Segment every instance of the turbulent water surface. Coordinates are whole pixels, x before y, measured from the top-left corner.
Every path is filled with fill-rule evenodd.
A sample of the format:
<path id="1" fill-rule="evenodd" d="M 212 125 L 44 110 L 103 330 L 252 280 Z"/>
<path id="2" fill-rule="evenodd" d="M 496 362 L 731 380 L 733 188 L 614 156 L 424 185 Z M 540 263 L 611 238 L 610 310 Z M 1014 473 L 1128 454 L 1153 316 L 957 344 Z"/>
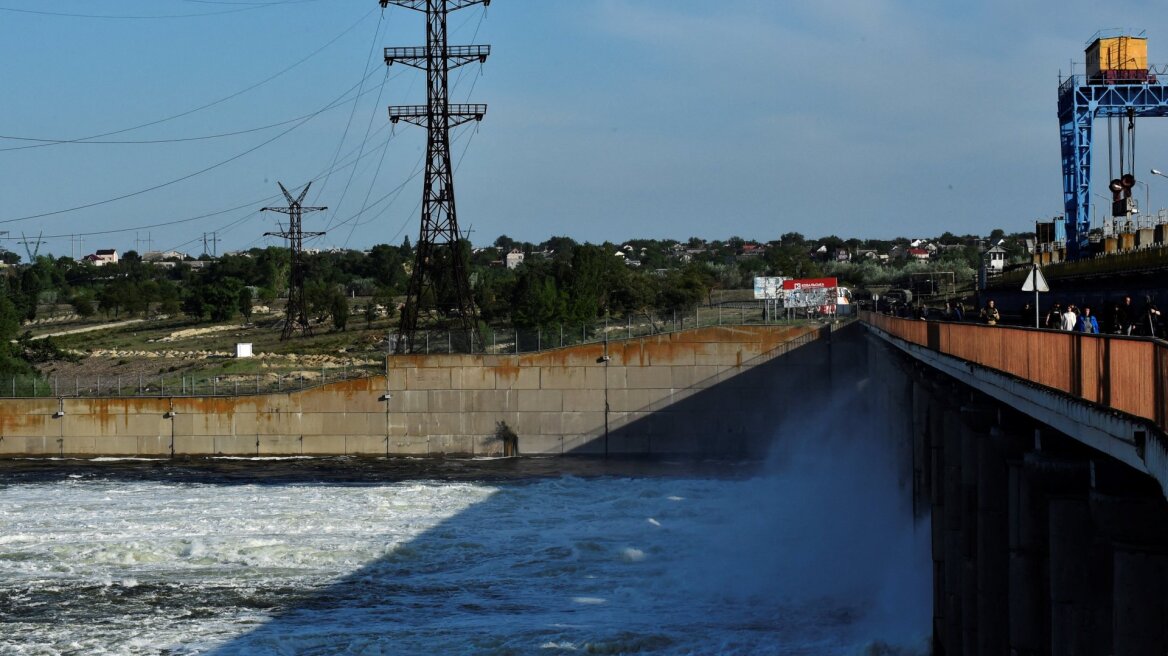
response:
<path id="1" fill-rule="evenodd" d="M 892 476 L 794 457 L 771 469 L 732 463 L 656 463 L 544 460 L 215 460 L 186 463 L 147 461 L 14 461 L 0 464 L 0 654 L 633 654 L 832 654 L 921 653 L 930 611 L 924 530 L 914 528 Z"/>

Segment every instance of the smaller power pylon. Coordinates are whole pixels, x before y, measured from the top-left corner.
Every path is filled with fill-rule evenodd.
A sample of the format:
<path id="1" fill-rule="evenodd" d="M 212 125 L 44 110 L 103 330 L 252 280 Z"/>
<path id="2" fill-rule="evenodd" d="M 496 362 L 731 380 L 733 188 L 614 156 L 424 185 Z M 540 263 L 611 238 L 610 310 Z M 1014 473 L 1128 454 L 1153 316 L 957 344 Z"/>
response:
<path id="1" fill-rule="evenodd" d="M 22 232 L 21 235 L 22 239 L 18 242 L 24 245 L 28 258 L 29 264 L 35 264 L 39 251 L 40 245 L 47 243 L 40 238 L 44 235 L 42 230 L 36 239 L 31 239 Z"/>
<path id="2" fill-rule="evenodd" d="M 289 203 L 288 207 L 265 207 L 260 211 L 272 211 L 286 214 L 290 216 L 289 230 L 278 232 L 266 232 L 264 236 L 278 236 L 289 240 L 291 256 L 290 279 L 285 323 L 281 335 L 281 340 L 288 340 L 298 329 L 305 335 L 312 335 L 312 330 L 307 317 L 307 309 L 304 290 L 305 270 L 303 259 L 303 237 L 323 236 L 326 232 L 303 232 L 302 227 L 302 213 L 327 210 L 327 207 L 303 207 L 302 203 L 311 185 L 310 181 L 303 189 L 298 197 L 294 198 L 281 183 L 277 183 Z"/>

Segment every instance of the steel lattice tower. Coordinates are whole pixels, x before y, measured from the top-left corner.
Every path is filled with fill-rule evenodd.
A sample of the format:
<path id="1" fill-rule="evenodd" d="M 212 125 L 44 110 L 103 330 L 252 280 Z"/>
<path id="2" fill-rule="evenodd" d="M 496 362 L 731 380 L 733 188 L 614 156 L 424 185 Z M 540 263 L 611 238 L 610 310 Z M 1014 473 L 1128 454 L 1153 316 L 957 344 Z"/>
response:
<path id="1" fill-rule="evenodd" d="M 428 104 L 393 106 L 388 109 L 391 122 L 405 121 L 428 129 L 428 137 L 419 238 L 417 242 L 415 264 L 408 287 L 395 348 L 396 353 L 412 352 L 424 298 L 432 297 L 437 314 L 450 316 L 465 332 L 471 352 L 482 346 L 476 328 L 476 315 L 466 266 L 459 248 L 461 236 L 456 217 L 450 142 L 450 129 L 472 120 L 481 120 L 486 112 L 486 104 L 449 104 L 448 75 L 450 70 L 474 61 L 484 62 L 491 51 L 487 45 L 449 46 L 447 39 L 447 17 L 449 12 L 477 4 L 489 5 L 490 0 L 378 0 L 383 8 L 391 4 L 426 13 L 427 46 L 385 48 L 384 55 L 387 66 L 398 62 L 427 72 Z"/>
<path id="2" fill-rule="evenodd" d="M 265 207 L 260 211 L 272 211 L 286 214 L 290 216 L 289 230 L 279 232 L 266 232 L 264 236 L 279 236 L 289 240 L 291 255 L 289 293 L 286 308 L 286 318 L 280 340 L 289 339 L 297 329 L 310 336 L 312 331 L 308 321 L 304 289 L 305 275 L 305 267 L 303 261 L 303 237 L 324 236 L 324 232 L 303 232 L 302 227 L 302 212 L 322 211 L 328 207 L 303 207 L 302 203 L 311 185 L 310 181 L 295 199 L 281 183 L 277 183 L 289 203 L 288 207 Z"/>

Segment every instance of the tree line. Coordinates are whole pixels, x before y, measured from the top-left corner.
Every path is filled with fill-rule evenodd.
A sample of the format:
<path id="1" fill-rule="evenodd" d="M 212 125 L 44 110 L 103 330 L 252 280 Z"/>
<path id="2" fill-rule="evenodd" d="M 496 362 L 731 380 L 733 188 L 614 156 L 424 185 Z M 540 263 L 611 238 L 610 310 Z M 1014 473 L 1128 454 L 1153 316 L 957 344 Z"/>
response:
<path id="1" fill-rule="evenodd" d="M 751 288 L 755 276 L 817 277 L 833 274 L 849 285 L 879 284 L 928 265 L 881 265 L 874 262 L 837 262 L 822 253 L 865 248 L 886 249 L 904 239 L 882 242 L 839 239 L 833 236 L 811 241 L 793 232 L 761 245 L 735 236 L 725 241 L 636 239 L 621 243 L 584 244 L 563 236 L 536 243 L 517 241 L 502 234 L 491 246 L 475 249 L 464 240 L 456 251 L 471 274 L 472 291 L 483 322 L 537 329 L 639 314 L 667 313 L 710 302 L 713 291 Z M 266 247 L 216 257 L 186 258 L 165 263 L 148 262 L 131 250 L 116 263 L 99 266 L 65 257 L 39 256 L 31 262 L 8 267 L 0 281 L 0 372 L 10 373 L 34 357 L 30 340 L 18 341 L 21 325 L 63 307 L 83 318 L 100 316 L 111 320 L 162 315 L 183 317 L 192 322 L 250 321 L 254 306 L 280 304 L 287 293 L 291 254 L 286 248 Z M 392 316 L 404 295 L 413 265 L 414 251 L 408 239 L 398 246 L 379 244 L 366 251 L 323 252 L 305 255 L 305 295 L 309 314 L 318 321 L 331 321 L 335 330 L 345 330 L 355 309 L 370 326 L 377 317 Z M 932 267 L 976 267 L 978 248 L 971 247 L 954 251 Z M 438 297 L 422 299 L 423 305 L 441 306 L 443 290 L 454 287 L 439 280 L 433 287 Z M 523 253 L 523 264 L 513 269 L 502 265 L 507 253 Z"/>

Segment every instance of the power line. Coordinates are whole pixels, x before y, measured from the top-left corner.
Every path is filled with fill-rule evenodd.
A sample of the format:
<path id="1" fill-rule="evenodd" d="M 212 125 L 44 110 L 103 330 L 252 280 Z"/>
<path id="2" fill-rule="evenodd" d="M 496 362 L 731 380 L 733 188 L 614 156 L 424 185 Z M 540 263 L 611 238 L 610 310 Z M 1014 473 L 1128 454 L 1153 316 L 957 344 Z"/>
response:
<path id="1" fill-rule="evenodd" d="M 167 117 L 130 127 L 60 142 L 67 143 L 90 140 L 124 133 L 167 122 L 190 115 L 226 102 L 260 87 L 290 71 L 317 55 L 338 41 L 346 34 L 354 29 L 377 10 L 373 9 L 361 16 L 358 20 L 320 47 L 296 62 L 274 74 L 260 81 L 233 93 L 211 102 Z M 60 144 L 56 143 L 48 143 L 30 147 L 47 147 Z"/>
<path id="2" fill-rule="evenodd" d="M 378 112 L 376 110 L 380 104 L 384 89 L 389 78 L 387 69 L 386 71 L 387 75 L 382 81 L 377 98 L 375 102 L 374 109 L 371 113 L 359 151 L 363 154 L 365 145 L 368 143 L 372 128 L 374 119 Z M 354 166 L 350 171 L 346 183 L 336 204 L 335 211 L 339 211 L 342 206 L 353 181 L 357 169 Z"/>
<path id="3" fill-rule="evenodd" d="M 111 198 L 53 211 L 13 218 L 0 220 L 0 224 L 4 224 L 58 215 L 108 204 L 154 191 L 187 180 L 225 165 L 243 157 L 279 139 L 300 127 L 326 110 L 322 108 L 287 129 L 255 146 L 233 156 L 194 172 L 150 187 Z M 346 95 L 359 85 L 353 85 L 339 97 Z"/>
<path id="4" fill-rule="evenodd" d="M 52 235 L 45 235 L 46 238 L 64 238 L 73 235 L 92 236 L 118 234 L 152 228 L 163 227 L 196 221 L 251 207 L 277 199 L 279 195 L 270 195 L 263 198 L 256 199 L 228 208 L 181 219 L 123 228 L 77 233 L 67 233 Z M 332 172 L 356 165 L 358 160 L 354 159 L 351 161 L 345 162 L 334 168 Z M 307 182 L 314 182 L 320 180 L 329 171 L 322 171 Z M 397 136 L 392 134 L 382 144 L 386 144 Z M 235 225 L 240 221 L 237 221 L 228 225 Z M 385 130 L 387 125 L 377 131 Z M 353 153 L 354 148 L 346 156 Z M 372 152 L 364 156 L 372 156 Z M 184 242 L 181 246 L 192 242 Z"/>
<path id="5" fill-rule="evenodd" d="M 372 61 L 376 46 L 380 38 L 382 28 L 384 24 L 384 10 L 379 17 L 378 24 L 375 30 L 374 39 L 367 57 L 365 63 L 362 75 L 362 85 L 369 76 L 370 72 L 370 62 Z M 334 165 L 347 138 L 352 121 L 357 109 L 357 103 L 354 103 L 334 155 Z M 327 187 L 330 177 L 326 176 L 325 180 L 318 189 L 314 198 L 318 199 Z M 388 77 L 387 75 L 382 82 L 381 89 L 383 89 Z M 379 89 L 378 98 L 382 95 Z"/>
<path id="6" fill-rule="evenodd" d="M 320 111 L 266 125 L 229 132 L 191 137 L 160 139 L 132 140 L 88 140 L 66 139 L 51 139 L 35 138 L 0 135 L 0 139 L 19 141 L 33 141 L 41 143 L 35 145 L 0 148 L 0 152 L 14 151 L 40 147 L 44 145 L 70 144 L 77 145 L 131 145 L 177 143 L 210 140 L 253 133 L 281 126 L 311 117 Z M 322 111 L 329 111 L 351 102 L 343 99 L 326 107 Z M 372 93 L 373 89 L 360 93 L 352 99 L 353 103 L 362 96 Z"/>
<path id="7" fill-rule="evenodd" d="M 136 15 L 110 15 L 61 12 L 0 7 L 0 11 L 15 13 L 60 17 L 95 19 L 126 20 L 144 20 L 189 18 L 231 14 L 282 5 L 316 2 L 321 0 L 282 0 L 278 2 L 264 3 L 252 3 L 232 9 L 196 13 L 178 14 Z M 218 3 L 222 4 L 245 4 L 243 3 Z"/>

